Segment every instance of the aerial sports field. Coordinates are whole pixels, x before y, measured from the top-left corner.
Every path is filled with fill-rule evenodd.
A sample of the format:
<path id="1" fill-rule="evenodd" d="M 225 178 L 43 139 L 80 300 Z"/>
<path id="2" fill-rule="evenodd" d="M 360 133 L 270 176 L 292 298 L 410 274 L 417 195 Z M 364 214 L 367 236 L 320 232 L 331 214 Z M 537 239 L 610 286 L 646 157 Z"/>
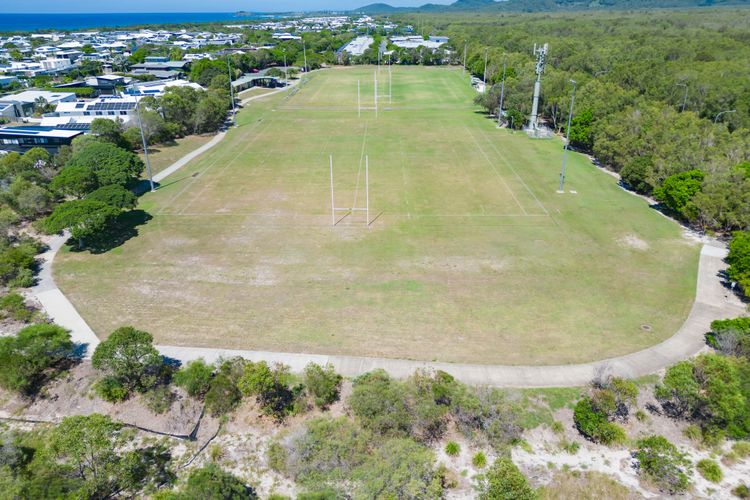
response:
<path id="1" fill-rule="evenodd" d="M 61 252 L 53 265 L 57 283 L 101 338 L 124 324 L 152 332 L 158 344 L 371 356 L 494 364 L 555 364 L 591 361 L 636 351 L 672 336 L 687 316 L 694 296 L 699 246 L 683 236 L 681 228 L 617 185 L 617 180 L 596 167 L 584 155 L 569 154 L 566 193 L 556 194 L 563 151 L 560 139 L 530 139 L 523 133 L 499 129 L 472 102 L 475 92 L 460 68 L 393 67 L 391 79 L 385 66 L 378 73 L 378 110 L 374 110 L 374 68 L 361 66 L 313 72 L 299 87 L 254 101 L 238 113 L 238 124 L 220 144 L 163 181 L 157 192 L 142 196 L 139 206 L 153 218 L 137 228 L 138 234 L 107 253 Z M 332 183 L 336 211 L 331 217 Z"/>

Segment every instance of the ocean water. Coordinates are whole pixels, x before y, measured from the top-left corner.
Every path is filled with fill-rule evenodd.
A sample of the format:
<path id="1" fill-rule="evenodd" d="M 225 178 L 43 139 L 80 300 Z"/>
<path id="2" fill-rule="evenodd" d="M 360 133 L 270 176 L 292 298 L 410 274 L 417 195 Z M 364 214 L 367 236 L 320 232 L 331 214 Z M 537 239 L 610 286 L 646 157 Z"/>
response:
<path id="1" fill-rule="evenodd" d="M 156 25 L 186 23 L 213 22 L 239 23 L 243 20 L 274 17 L 260 14 L 242 18 L 235 17 L 233 13 L 194 13 L 86 13 L 64 14 L 36 14 L 32 13 L 24 14 L 13 13 L 9 14 L 0 12 L 0 32 L 26 32 L 38 30 L 75 30 L 106 27 L 111 28 L 138 25 Z"/>

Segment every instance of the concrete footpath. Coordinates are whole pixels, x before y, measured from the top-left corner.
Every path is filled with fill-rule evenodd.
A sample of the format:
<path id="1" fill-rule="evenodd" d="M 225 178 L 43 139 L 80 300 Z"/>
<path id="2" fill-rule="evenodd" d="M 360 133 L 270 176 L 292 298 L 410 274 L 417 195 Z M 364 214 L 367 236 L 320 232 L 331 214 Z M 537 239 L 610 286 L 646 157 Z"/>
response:
<path id="1" fill-rule="evenodd" d="M 725 267 L 726 249 L 718 242 L 708 242 L 701 249 L 695 302 L 686 321 L 674 336 L 659 344 L 631 354 L 590 363 L 550 366 L 477 365 L 349 356 L 170 346 L 156 346 L 163 355 L 185 362 L 201 358 L 210 362 L 223 358 L 238 356 L 255 361 L 264 360 L 271 363 L 279 362 L 290 366 L 292 371 L 299 372 L 309 363 L 330 364 L 344 376 L 356 376 L 380 367 L 395 377 L 406 377 L 418 369 L 444 370 L 467 384 L 480 384 L 501 387 L 549 387 L 586 385 L 596 374 L 603 372 L 624 377 L 637 377 L 652 373 L 696 354 L 705 348 L 704 337 L 712 320 L 740 316 L 746 312 L 745 306 L 722 285 L 719 274 Z M 43 262 L 38 285 L 31 289 L 52 320 L 70 330 L 74 341 L 88 346 L 89 357 L 100 341 L 73 306 L 57 287 L 51 272 L 52 260 L 67 238 L 59 235 L 50 242 L 50 250 L 42 255 Z"/>

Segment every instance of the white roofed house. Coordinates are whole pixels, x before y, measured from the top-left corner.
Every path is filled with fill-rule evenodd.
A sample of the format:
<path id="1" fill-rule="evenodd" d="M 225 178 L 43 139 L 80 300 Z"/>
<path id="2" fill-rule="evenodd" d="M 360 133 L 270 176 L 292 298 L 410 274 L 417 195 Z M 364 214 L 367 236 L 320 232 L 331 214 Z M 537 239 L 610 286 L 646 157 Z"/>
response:
<path id="1" fill-rule="evenodd" d="M 78 101 L 59 103 L 54 112 L 43 116 L 41 125 L 57 127 L 73 124 L 89 125 L 94 119 L 103 118 L 121 122 L 127 124 L 136 118 L 136 105 L 141 97 L 137 96 L 128 96 L 114 97 L 108 96 L 89 101 Z"/>
<path id="2" fill-rule="evenodd" d="M 37 91 L 25 91 L 20 93 L 6 96 L 0 99 L 4 103 L 15 103 L 18 117 L 28 117 L 33 115 L 35 106 L 40 98 L 45 100 L 48 104 L 55 105 L 59 103 L 75 101 L 76 97 L 75 93 L 67 92 Z"/>

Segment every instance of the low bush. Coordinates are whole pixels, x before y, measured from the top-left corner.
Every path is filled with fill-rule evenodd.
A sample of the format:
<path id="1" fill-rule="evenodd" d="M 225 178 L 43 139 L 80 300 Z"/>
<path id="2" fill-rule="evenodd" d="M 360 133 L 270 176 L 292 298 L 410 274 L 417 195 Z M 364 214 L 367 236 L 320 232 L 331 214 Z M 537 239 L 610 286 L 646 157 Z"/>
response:
<path id="1" fill-rule="evenodd" d="M 103 400 L 114 403 L 125 401 L 129 397 L 129 392 L 119 380 L 113 377 L 104 377 L 96 382 L 93 387 L 97 395 Z"/>
<path id="2" fill-rule="evenodd" d="M 191 397 L 201 398 L 207 393 L 210 388 L 213 375 L 213 367 L 207 364 L 201 359 L 188 362 L 186 366 L 182 368 L 174 374 L 173 379 L 174 383 L 185 390 Z"/>
<path id="3" fill-rule="evenodd" d="M 223 373 L 219 373 L 213 379 L 209 389 L 205 395 L 204 399 L 206 411 L 213 416 L 220 416 L 228 413 L 234 410 L 240 403 L 242 395 L 234 381 L 227 375 Z"/>
<path id="4" fill-rule="evenodd" d="M 175 400 L 176 396 L 170 389 L 168 386 L 158 386 L 146 392 L 143 396 L 144 401 L 147 408 L 156 414 L 162 414 L 168 411 Z"/>
<path id="5" fill-rule="evenodd" d="M 480 469 L 485 467 L 487 463 L 486 455 L 482 452 L 480 451 L 475 454 L 472 458 L 472 465 L 477 468 Z"/>
<path id="6" fill-rule="evenodd" d="M 7 317 L 19 322 L 28 322 L 34 317 L 34 310 L 26 305 L 24 297 L 16 292 L 12 292 L 0 298 L 0 311 Z"/>
<path id="7" fill-rule="evenodd" d="M 712 460 L 708 459 L 703 459 L 697 462 L 696 467 L 702 476 L 707 480 L 714 483 L 719 483 L 723 478 L 723 473 L 719 464 Z"/>
<path id="8" fill-rule="evenodd" d="M 314 399 L 315 405 L 322 409 L 326 408 L 338 400 L 342 377 L 334 371 L 333 366 L 328 365 L 324 368 L 319 365 L 314 363 L 310 363 L 305 367 L 304 374 L 304 383 L 307 391 Z"/>
<path id="9" fill-rule="evenodd" d="M 451 441 L 446 444 L 445 449 L 446 454 L 452 457 L 457 457 L 460 453 L 460 445 L 453 441 Z"/>
<path id="10" fill-rule="evenodd" d="M 266 414 L 280 420 L 300 410 L 300 397 L 304 390 L 304 386 L 300 385 L 290 387 L 291 377 L 287 367 L 277 364 L 272 370 L 264 360 L 256 363 L 249 362 L 245 364 L 244 371 L 237 384 L 243 395 L 248 396 L 255 396 L 262 411 Z"/>
<path id="11" fill-rule="evenodd" d="M 279 442 L 272 442 L 267 449 L 266 457 L 269 468 L 277 472 L 282 473 L 286 473 L 287 451 Z"/>
<path id="12" fill-rule="evenodd" d="M 591 398 L 585 397 L 576 404 L 574 411 L 574 421 L 579 432 L 587 438 L 594 442 L 609 445 L 623 442 L 627 439 L 624 430 L 616 424 L 609 422 L 606 415 L 596 409 Z"/>
<path id="13" fill-rule="evenodd" d="M 638 463 L 639 474 L 643 475 L 662 491 L 671 494 L 681 493 L 687 490 L 690 484 L 688 473 L 689 460 L 670 442 L 662 436 L 651 436 L 637 441 L 637 450 L 634 455 Z"/>
<path id="14" fill-rule="evenodd" d="M 743 484 L 741 484 L 732 490 L 732 494 L 739 498 L 746 499 L 746 498 L 750 498 L 750 489 L 747 485 Z"/>
<path id="15" fill-rule="evenodd" d="M 499 458 L 494 463 L 490 469 L 486 472 L 481 480 L 480 492 L 479 496 L 480 500 L 495 500 L 499 499 L 528 500 L 535 500 L 537 496 L 536 492 L 532 489 L 527 480 L 510 458 Z"/>

